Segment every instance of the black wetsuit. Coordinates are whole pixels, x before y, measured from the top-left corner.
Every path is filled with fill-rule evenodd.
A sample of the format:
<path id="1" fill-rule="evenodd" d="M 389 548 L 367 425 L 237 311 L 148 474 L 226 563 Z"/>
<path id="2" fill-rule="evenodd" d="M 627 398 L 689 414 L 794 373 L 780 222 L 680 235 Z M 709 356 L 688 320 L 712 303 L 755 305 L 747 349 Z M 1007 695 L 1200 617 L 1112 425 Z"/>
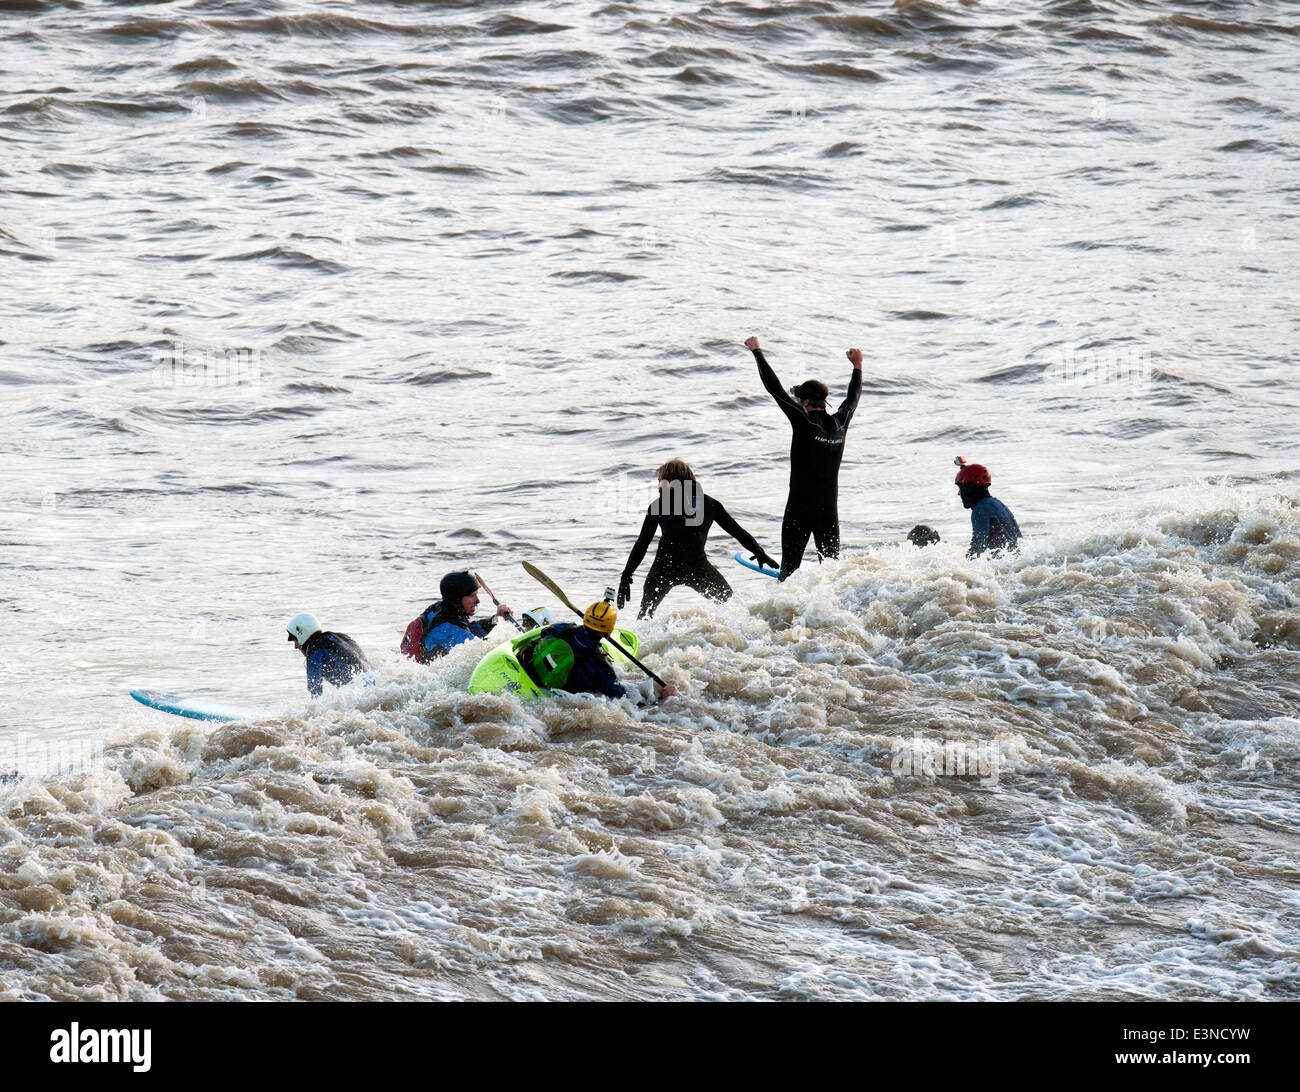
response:
<path id="1" fill-rule="evenodd" d="M 842 459 L 847 427 L 856 409 L 861 389 L 861 369 L 854 368 L 845 400 L 833 416 L 822 410 L 806 411 L 782 386 L 759 348 L 754 353 L 762 382 L 791 422 L 792 430 L 790 487 L 782 528 L 781 581 L 799 568 L 810 534 L 820 555 L 832 558 L 839 557 L 840 541 L 837 504 L 839 467 Z"/>
<path id="2" fill-rule="evenodd" d="M 704 494 L 696 487 L 650 505 L 622 576 L 620 605 L 624 602 L 634 573 L 641 562 L 657 529 L 663 531 L 660 545 L 646 578 L 638 617 L 651 616 L 672 588 L 685 584 L 709 599 L 721 601 L 731 597 L 734 591 L 719 571 L 708 561 L 705 551 L 709 530 L 715 522 L 752 554 L 762 554 L 756 540 L 737 524 L 720 502 Z M 695 486 L 695 482 L 683 482 L 681 486 Z"/>

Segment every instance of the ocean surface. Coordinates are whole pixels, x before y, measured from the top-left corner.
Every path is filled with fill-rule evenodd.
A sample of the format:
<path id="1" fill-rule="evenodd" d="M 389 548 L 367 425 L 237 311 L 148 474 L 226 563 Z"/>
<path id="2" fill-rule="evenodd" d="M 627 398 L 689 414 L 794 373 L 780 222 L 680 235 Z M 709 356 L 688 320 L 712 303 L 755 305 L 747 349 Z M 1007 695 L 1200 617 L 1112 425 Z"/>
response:
<path id="1" fill-rule="evenodd" d="M 594 2 L 75 3 L 0 1 L 0 619 L 0 769 L 21 775 L 0 785 L 0 999 L 1300 999 L 1300 376 L 1294 349 L 1300 321 L 1300 4 L 1265 2 Z M 839 487 L 845 553 L 779 585 L 728 560 L 736 546 L 715 528 L 711 553 L 737 593 L 721 606 L 679 589 L 639 632 L 645 660 L 683 693 L 652 707 L 574 695 L 534 704 L 464 692 L 483 643 L 417 667 L 395 649 L 447 570 L 473 567 L 515 608 L 558 604 L 520 568 L 533 561 L 583 604 L 618 580 L 660 462 L 678 455 L 770 553 L 779 554 L 790 433 L 742 343 L 753 334 L 786 384 L 818 376 L 841 398 L 855 345 L 867 359 Z M 301 609 L 359 640 L 379 682 L 310 702 L 283 624 Z M 1027 536 L 1018 558 L 967 560 L 969 522 L 952 482 L 954 456 L 985 464 Z M 130 701 L 139 685 L 265 709 L 266 716 L 225 727 L 171 718 Z M 939 529 L 941 545 L 917 551 L 902 536 L 919 521 Z"/>

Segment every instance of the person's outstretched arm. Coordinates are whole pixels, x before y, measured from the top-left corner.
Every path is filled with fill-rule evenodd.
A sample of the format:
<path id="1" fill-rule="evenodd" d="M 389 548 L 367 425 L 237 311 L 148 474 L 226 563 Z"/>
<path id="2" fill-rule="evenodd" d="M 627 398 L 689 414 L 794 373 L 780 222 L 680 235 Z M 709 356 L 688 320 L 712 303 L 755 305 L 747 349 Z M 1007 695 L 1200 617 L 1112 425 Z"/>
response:
<path id="1" fill-rule="evenodd" d="M 846 355 L 853 365 L 853 369 L 846 398 L 834 416 L 842 429 L 846 427 L 856 411 L 861 391 L 862 375 L 862 352 L 858 349 L 854 348 L 847 351 Z"/>
<path id="2" fill-rule="evenodd" d="M 780 381 L 766 360 L 756 337 L 752 336 L 746 340 L 745 344 L 753 353 L 756 360 L 761 381 L 767 390 L 786 414 L 792 421 L 803 420 L 806 416 L 801 406 L 782 386 Z"/>
<path id="3" fill-rule="evenodd" d="M 711 514 L 717 525 L 739 542 L 745 550 L 761 564 L 769 568 L 779 569 L 780 565 L 766 554 L 753 537 L 738 524 L 721 503 L 710 497 L 709 501 L 712 508 Z"/>
<path id="4" fill-rule="evenodd" d="M 621 576 L 616 607 L 621 610 L 631 596 L 632 577 L 643 559 L 658 526 L 659 518 L 653 504 L 645 516 L 638 538 L 633 547 Z"/>

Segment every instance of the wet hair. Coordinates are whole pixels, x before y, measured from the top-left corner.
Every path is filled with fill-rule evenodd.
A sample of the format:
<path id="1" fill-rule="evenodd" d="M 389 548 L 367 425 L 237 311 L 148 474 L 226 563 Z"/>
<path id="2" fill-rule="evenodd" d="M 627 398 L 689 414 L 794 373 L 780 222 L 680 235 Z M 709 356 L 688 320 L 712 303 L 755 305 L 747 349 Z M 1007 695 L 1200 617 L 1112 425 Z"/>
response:
<path id="1" fill-rule="evenodd" d="M 916 525 L 907 535 L 908 540 L 919 548 L 940 542 L 940 536 L 935 529 L 927 525 Z"/>
<path id="2" fill-rule="evenodd" d="M 828 387 L 824 383 L 810 378 L 794 388 L 792 392 L 795 398 L 805 400 L 816 406 L 824 407 L 829 393 Z"/>
<path id="3" fill-rule="evenodd" d="M 659 482 L 659 491 L 651 505 L 651 509 L 656 515 L 686 516 L 689 526 L 698 526 L 702 519 L 701 489 L 690 466 L 683 459 L 673 458 L 661 465 L 656 472 Z"/>
<path id="4" fill-rule="evenodd" d="M 695 476 L 690 466 L 683 460 L 679 458 L 673 458 L 662 464 L 656 471 L 657 478 L 662 481 L 696 481 Z"/>

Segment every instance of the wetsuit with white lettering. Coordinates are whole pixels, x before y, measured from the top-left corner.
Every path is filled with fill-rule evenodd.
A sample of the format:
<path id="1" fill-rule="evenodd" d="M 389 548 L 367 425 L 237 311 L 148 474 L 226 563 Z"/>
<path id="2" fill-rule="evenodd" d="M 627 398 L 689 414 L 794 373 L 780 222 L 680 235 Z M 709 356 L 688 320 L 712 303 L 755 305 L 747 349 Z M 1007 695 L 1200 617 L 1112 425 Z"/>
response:
<path id="1" fill-rule="evenodd" d="M 720 502 L 699 490 L 688 488 L 676 496 L 657 500 L 650 505 L 622 575 L 619 602 L 620 607 L 630 596 L 631 580 L 658 529 L 662 532 L 659 548 L 646 577 L 638 618 L 652 616 L 669 591 L 678 586 L 686 585 L 709 599 L 722 602 L 733 595 L 732 587 L 706 556 L 706 542 L 711 527 L 715 522 L 752 554 L 763 553 L 756 540 L 735 522 Z M 695 482 L 682 482 L 682 486 L 695 487 Z"/>
<path id="2" fill-rule="evenodd" d="M 842 459 L 847 428 L 856 410 L 861 390 L 862 374 L 860 369 L 854 368 L 845 400 L 833 416 L 822 409 L 807 411 L 782 386 L 760 349 L 754 349 L 761 381 L 790 421 L 792 432 L 789 494 L 783 520 L 780 580 L 784 580 L 799 567 L 810 534 L 820 555 L 832 558 L 839 557 L 840 539 L 837 503 L 839 470 Z"/>

